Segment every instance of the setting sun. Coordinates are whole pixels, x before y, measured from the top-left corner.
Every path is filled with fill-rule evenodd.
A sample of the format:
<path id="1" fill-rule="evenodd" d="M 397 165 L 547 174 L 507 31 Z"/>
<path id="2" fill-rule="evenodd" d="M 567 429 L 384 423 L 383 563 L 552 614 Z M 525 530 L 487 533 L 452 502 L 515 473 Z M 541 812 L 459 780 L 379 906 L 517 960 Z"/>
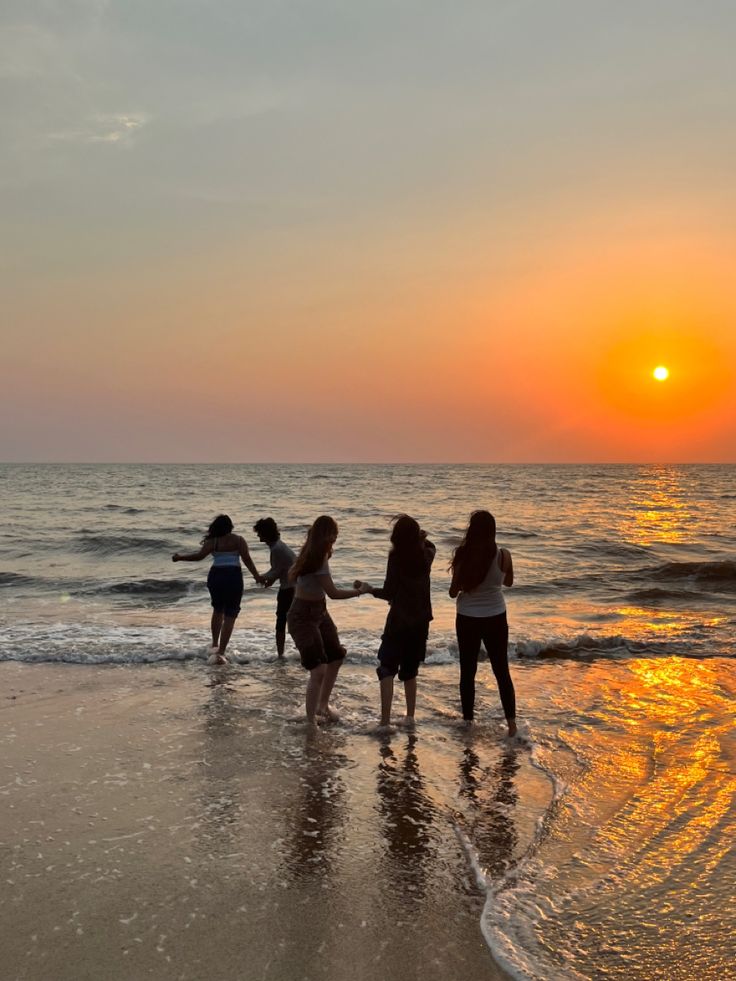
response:
<path id="1" fill-rule="evenodd" d="M 657 366 L 653 372 L 653 376 L 656 380 L 661 381 L 667 380 L 669 376 L 669 371 L 666 367 L 662 366 Z"/>

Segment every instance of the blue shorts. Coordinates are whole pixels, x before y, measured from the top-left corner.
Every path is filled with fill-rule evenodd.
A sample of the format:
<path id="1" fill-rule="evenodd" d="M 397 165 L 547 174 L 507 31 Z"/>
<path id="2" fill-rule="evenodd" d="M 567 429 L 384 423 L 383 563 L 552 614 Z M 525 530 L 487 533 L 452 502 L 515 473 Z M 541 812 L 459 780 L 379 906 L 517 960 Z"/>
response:
<path id="1" fill-rule="evenodd" d="M 240 612 L 243 589 L 243 577 L 241 567 L 225 566 L 218 567 L 212 566 L 208 574 L 207 585 L 210 593 L 212 606 L 215 611 L 229 618 L 236 618 Z"/>
<path id="2" fill-rule="evenodd" d="M 425 624 L 415 628 L 407 628 L 401 631 L 393 632 L 389 635 L 384 634 L 378 653 L 379 664 L 376 670 L 379 678 L 393 677 L 398 673 L 399 680 L 406 681 L 416 678 L 418 674 L 419 664 L 425 660 L 429 625 Z"/>

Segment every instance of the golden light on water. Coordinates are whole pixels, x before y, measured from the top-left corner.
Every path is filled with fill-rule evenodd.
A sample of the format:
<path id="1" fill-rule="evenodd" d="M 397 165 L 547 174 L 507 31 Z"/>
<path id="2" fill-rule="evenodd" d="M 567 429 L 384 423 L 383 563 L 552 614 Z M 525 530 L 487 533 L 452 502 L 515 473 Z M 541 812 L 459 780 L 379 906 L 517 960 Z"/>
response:
<path id="1" fill-rule="evenodd" d="M 664 366 L 660 365 L 654 368 L 653 377 L 658 381 L 664 381 L 668 379 L 669 375 L 669 370 Z"/>
<path id="2" fill-rule="evenodd" d="M 692 518 L 689 505 L 688 490 L 681 473 L 672 468 L 663 467 L 652 471 L 638 482 L 631 500 L 631 508 L 622 532 L 626 540 L 640 545 L 649 546 L 656 542 L 677 543 L 686 539 Z"/>

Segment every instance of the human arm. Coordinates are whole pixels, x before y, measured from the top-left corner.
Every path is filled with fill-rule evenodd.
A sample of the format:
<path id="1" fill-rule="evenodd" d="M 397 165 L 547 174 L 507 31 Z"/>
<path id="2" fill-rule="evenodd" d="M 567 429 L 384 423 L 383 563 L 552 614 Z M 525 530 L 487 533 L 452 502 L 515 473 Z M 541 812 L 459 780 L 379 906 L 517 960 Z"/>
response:
<path id="1" fill-rule="evenodd" d="M 211 540 L 206 540 L 197 552 L 186 554 L 175 553 L 172 557 L 172 561 L 175 562 L 183 561 L 190 562 L 200 561 L 208 555 L 212 553 L 213 549 L 213 544 Z"/>
<path id="2" fill-rule="evenodd" d="M 323 574 L 316 577 L 317 581 L 328 597 L 335 600 L 339 600 L 357 597 L 365 591 L 361 588 L 345 589 L 341 589 L 335 585 L 330 574 Z"/>
<path id="3" fill-rule="evenodd" d="M 250 555 L 247 543 L 244 538 L 239 537 L 239 554 L 244 564 L 251 573 L 255 581 L 259 584 L 263 582 L 263 578 L 259 573 Z"/>
<path id="4" fill-rule="evenodd" d="M 457 568 L 453 568 L 452 578 L 450 586 L 448 591 L 451 598 L 456 598 L 459 594 L 461 592 L 458 581 L 459 579 L 459 571 Z"/>
<path id="5" fill-rule="evenodd" d="M 368 591 L 377 598 L 387 600 L 390 604 L 395 596 L 397 588 L 398 580 L 395 563 L 389 554 L 383 587 L 370 587 Z M 362 584 L 367 586 L 369 584 Z"/>
<path id="6" fill-rule="evenodd" d="M 503 585 L 507 587 L 513 586 L 514 578 L 513 564 L 510 552 L 506 549 L 502 548 L 500 558 L 501 564 L 501 568 L 504 573 Z"/>

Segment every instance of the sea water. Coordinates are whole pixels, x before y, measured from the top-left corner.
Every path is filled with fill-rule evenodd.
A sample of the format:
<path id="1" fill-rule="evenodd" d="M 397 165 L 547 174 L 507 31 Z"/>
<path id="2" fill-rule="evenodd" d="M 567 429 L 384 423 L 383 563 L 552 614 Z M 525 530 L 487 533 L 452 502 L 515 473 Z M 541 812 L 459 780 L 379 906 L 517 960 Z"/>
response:
<path id="1" fill-rule="evenodd" d="M 341 529 L 331 566 L 336 582 L 383 581 L 391 516 L 405 510 L 419 519 L 438 548 L 433 575 L 434 621 L 420 683 L 421 742 L 445 753 L 447 728 L 457 713 L 457 655 L 446 567 L 473 508 L 488 507 L 497 517 L 499 542 L 513 553 L 516 582 L 508 597 L 512 668 L 520 693 L 521 742 L 489 772 L 471 745 L 434 785 L 449 832 L 458 835 L 486 901 L 480 925 L 490 950 L 510 974 L 521 977 L 733 977 L 736 876 L 732 847 L 736 826 L 734 720 L 736 609 L 736 467 L 713 466 L 4 466 L 0 468 L 4 520 L 0 542 L 0 660 L 122 664 L 203 660 L 208 644 L 207 564 L 171 564 L 173 551 L 193 551 L 213 515 L 227 511 L 249 543 L 259 570 L 267 569 L 267 551 L 249 530 L 256 519 L 271 514 L 291 547 L 299 547 L 309 523 L 322 512 L 334 515 Z M 330 604 L 353 669 L 336 690 L 346 732 L 361 733 L 377 713 L 372 667 L 387 607 L 371 597 Z M 269 684 L 275 670 L 273 636 L 275 594 L 250 583 L 230 649 L 238 668 L 257 678 L 264 693 L 253 709 L 269 712 Z M 548 781 L 549 799 L 522 848 L 513 815 L 525 806 L 514 786 L 520 752 Z M 503 737 L 500 707 L 488 666 L 479 666 L 478 731 L 492 741 Z M 287 671 L 300 671 L 287 641 Z"/>

